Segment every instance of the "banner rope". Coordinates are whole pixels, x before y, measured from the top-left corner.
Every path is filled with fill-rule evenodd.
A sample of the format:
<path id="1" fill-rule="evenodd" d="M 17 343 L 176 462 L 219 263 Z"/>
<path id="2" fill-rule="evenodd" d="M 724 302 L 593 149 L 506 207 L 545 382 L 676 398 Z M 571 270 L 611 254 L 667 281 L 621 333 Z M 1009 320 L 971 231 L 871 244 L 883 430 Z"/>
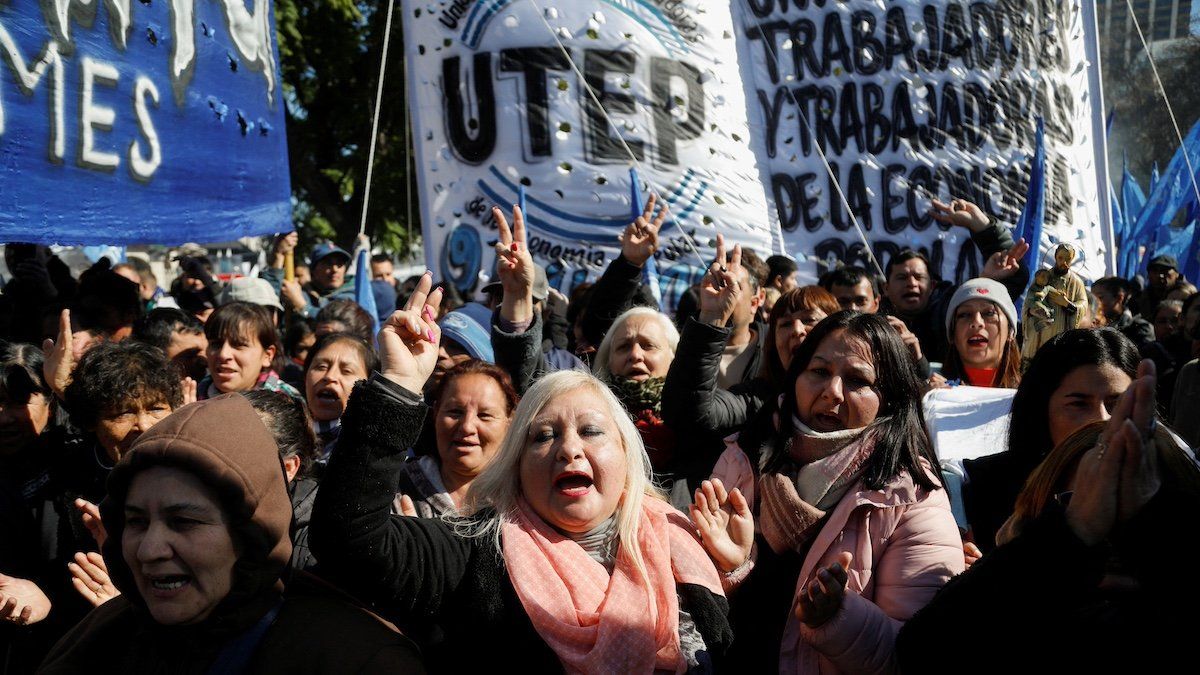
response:
<path id="1" fill-rule="evenodd" d="M 1197 184 L 1196 173 L 1187 148 L 1185 147 L 1181 130 L 1160 77 L 1155 60 L 1150 50 L 1135 12 L 1131 0 L 1126 0 L 1126 4 L 1129 14 L 1133 21 L 1135 29 L 1152 70 L 1158 92 L 1163 100 L 1177 138 L 1180 144 L 1180 150 L 1186 162 L 1194 193 L 1198 204 L 1200 204 L 1200 188 Z"/>
<path id="2" fill-rule="evenodd" d="M 374 157 L 378 138 L 378 129 L 383 86 L 385 79 L 386 67 L 389 50 L 394 4 L 394 0 L 388 0 L 388 7 L 382 51 L 372 123 L 371 140 L 369 147 L 369 151 L 366 178 L 364 188 L 364 197 L 360 223 L 359 236 L 365 234 L 373 170 Z"/>
<path id="3" fill-rule="evenodd" d="M 870 246 L 870 242 L 849 203 L 840 184 L 840 180 L 835 174 L 817 137 L 804 109 L 800 104 L 791 88 L 785 86 L 783 89 L 797 110 L 807 130 L 819 157 L 827 173 L 840 201 L 851 221 L 864 246 L 866 256 L 882 279 L 885 275 L 883 270 Z M 778 53 L 772 40 L 763 39 L 763 44 L 769 52 L 771 57 L 776 63 L 780 63 Z M 745 0 L 739 0 L 743 12 L 750 12 Z"/>
<path id="4" fill-rule="evenodd" d="M 635 154 L 627 143 L 619 127 L 601 102 L 599 98 L 588 82 L 569 51 L 559 38 L 556 32 L 547 19 L 544 11 L 536 0 L 529 0 L 541 21 L 570 65 L 577 78 L 589 97 L 601 112 L 606 121 L 616 134 L 621 145 L 629 157 L 634 166 L 639 169 L 638 174 L 642 175 L 640 163 Z M 696 242 L 684 228 L 680 227 L 680 231 L 686 239 L 693 255 L 704 269 L 708 268 L 709 264 L 701 258 Z"/>

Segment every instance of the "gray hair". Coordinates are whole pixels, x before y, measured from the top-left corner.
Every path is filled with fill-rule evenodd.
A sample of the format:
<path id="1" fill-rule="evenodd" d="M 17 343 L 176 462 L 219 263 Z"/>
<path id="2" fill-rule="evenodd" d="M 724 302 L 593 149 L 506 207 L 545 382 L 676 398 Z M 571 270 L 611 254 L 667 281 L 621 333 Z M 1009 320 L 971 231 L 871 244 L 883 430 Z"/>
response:
<path id="1" fill-rule="evenodd" d="M 593 374 L 602 381 L 607 383 L 611 381 L 612 374 L 609 369 L 612 349 L 614 348 L 614 336 L 620 333 L 629 320 L 636 317 L 652 317 L 662 325 L 672 357 L 676 351 L 680 338 L 678 330 L 666 315 L 650 307 L 639 306 L 629 309 L 617 317 L 606 334 L 598 348 L 593 361 Z"/>

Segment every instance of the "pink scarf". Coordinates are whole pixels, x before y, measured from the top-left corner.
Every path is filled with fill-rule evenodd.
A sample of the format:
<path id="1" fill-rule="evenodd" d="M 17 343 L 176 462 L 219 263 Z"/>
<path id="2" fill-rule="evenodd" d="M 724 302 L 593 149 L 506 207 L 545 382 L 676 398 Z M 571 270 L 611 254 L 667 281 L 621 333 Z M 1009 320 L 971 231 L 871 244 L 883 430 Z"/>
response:
<path id="1" fill-rule="evenodd" d="M 684 671 L 687 665 L 678 638 L 678 583 L 696 584 L 723 596 L 720 577 L 685 517 L 661 500 L 647 496 L 643 498 L 638 533 L 638 543 L 649 580 L 648 585 L 625 550 L 619 548 L 611 577 L 604 566 L 589 556 L 575 541 L 556 532 L 521 499 L 513 519 L 502 526 L 502 550 L 511 582 L 537 632 L 554 651 L 569 673 Z"/>

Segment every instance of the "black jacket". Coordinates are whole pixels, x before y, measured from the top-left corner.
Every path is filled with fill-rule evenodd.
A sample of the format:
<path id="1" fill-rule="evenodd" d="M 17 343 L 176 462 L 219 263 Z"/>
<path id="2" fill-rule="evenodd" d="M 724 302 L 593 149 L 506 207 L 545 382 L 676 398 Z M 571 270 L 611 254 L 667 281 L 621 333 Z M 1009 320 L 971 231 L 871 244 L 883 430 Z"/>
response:
<path id="1" fill-rule="evenodd" d="M 1042 516 L 1028 525 L 1017 538 L 989 553 L 947 585 L 900 630 L 896 650 L 901 672 L 961 672 L 964 663 L 983 663 L 989 673 L 1033 669 L 1039 672 L 1151 672 L 1176 670 L 1194 659 L 1195 624 L 1186 618 L 1194 611 L 1198 585 L 1186 562 L 1180 567 L 1164 563 L 1163 555 L 1178 561 L 1195 561 L 1199 537 L 1188 505 L 1165 498 L 1161 492 L 1129 522 L 1118 528 L 1109 543 L 1089 548 L 1067 526 L 1062 510 L 1053 503 Z M 1107 568 L 1114 564 L 1137 584 L 1135 591 L 1105 591 L 1099 586 Z"/>
<path id="2" fill-rule="evenodd" d="M 662 402 L 663 419 L 673 428 L 690 430 L 723 448 L 722 438 L 740 430 L 746 422 L 753 418 L 774 392 L 770 384 L 765 379 L 756 377 L 761 366 L 766 330 L 760 327 L 757 342 L 750 347 L 755 353 L 741 382 L 726 390 L 717 387 L 720 360 L 731 331 L 689 319 L 685 325 L 663 389 Z"/>
<path id="3" fill-rule="evenodd" d="M 489 672 L 499 661 L 519 655 L 521 672 L 562 672 L 561 662 L 535 630 L 507 574 L 504 561 L 491 539 L 463 536 L 447 521 L 390 515 L 390 509 L 406 451 L 420 426 L 427 407 L 412 393 L 378 376 L 355 387 L 342 422 L 342 436 L 320 488 L 311 529 L 311 540 L 324 575 L 369 601 L 379 612 L 421 643 L 431 671 Z M 731 641 L 726 600 L 698 587 L 679 585 L 681 605 L 690 612 L 711 653 L 718 658 Z"/>
<path id="4" fill-rule="evenodd" d="M 608 267 L 592 288 L 588 305 L 581 320 L 584 337 L 592 345 L 599 346 L 605 335 L 617 317 L 634 305 L 642 279 L 642 268 L 632 264 L 622 256 L 617 256 Z"/>
<path id="5" fill-rule="evenodd" d="M 880 312 L 897 316 L 919 340 L 925 359 L 944 363 L 948 347 L 948 340 L 945 321 L 951 299 L 958 286 L 950 281 L 937 281 L 931 292 L 929 303 L 924 310 L 916 314 L 905 314 L 898 311 L 885 299 Z M 980 232 L 970 234 L 971 239 L 984 261 L 996 253 L 1009 250 L 1014 244 L 1010 230 L 994 221 Z M 1023 292 L 1030 275 L 1023 263 L 1019 272 L 1001 282 L 1008 290 L 1011 298 L 1015 301 Z"/>

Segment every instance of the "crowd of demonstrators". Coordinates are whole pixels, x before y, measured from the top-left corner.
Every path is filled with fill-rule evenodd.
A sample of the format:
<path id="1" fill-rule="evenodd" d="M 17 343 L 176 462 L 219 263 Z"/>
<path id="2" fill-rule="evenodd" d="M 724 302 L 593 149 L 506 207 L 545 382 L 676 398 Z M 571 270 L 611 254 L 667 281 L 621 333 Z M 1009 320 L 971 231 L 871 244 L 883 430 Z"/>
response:
<path id="1" fill-rule="evenodd" d="M 1024 641 L 1053 649 L 1055 628 L 1079 618 L 1062 641 L 1098 665 L 1132 660 L 1137 640 L 1172 655 L 1187 641 L 1164 620 L 1200 597 L 1200 583 L 1152 573 L 1150 545 L 1168 538 L 1192 561 L 1200 535 L 1185 506 L 1200 488 L 1194 449 L 1200 436 L 1200 296 L 1167 255 L 1152 258 L 1144 290 L 1137 279 L 1098 278 L 1086 302 L 1070 301 L 1074 328 L 1032 347 L 1024 338 L 1018 297 L 1063 270 L 1024 267 L 1027 245 L 966 200 L 934 201 L 934 219 L 967 230 L 984 263 L 974 279 L 940 280 L 923 251 L 902 250 L 875 269 L 841 264 L 804 286 L 796 261 L 715 240 L 715 258 L 671 314 L 663 311 L 644 274 L 669 215 L 654 195 L 619 237 L 620 253 L 595 280 L 558 291 L 529 251 L 524 213 L 494 209 L 497 265 L 490 283 L 465 289 L 421 275 L 399 280 L 388 254 L 368 258 L 377 316 L 356 304 L 350 252 L 326 241 L 296 266 L 296 233 L 275 237 L 260 275 L 218 282 L 203 248 L 183 246 L 166 292 L 144 262 L 98 263 L 76 278 L 46 247 L 11 244 L 4 251 L 13 277 L 0 296 L 0 672 L 226 672 L 457 671 L 488 666 L 502 653 L 534 672 L 858 672 L 921 668 L 932 649 L 965 658 Z M 956 432 L 1003 424 L 1005 443 L 940 457 L 945 396 L 965 405 Z"/>

